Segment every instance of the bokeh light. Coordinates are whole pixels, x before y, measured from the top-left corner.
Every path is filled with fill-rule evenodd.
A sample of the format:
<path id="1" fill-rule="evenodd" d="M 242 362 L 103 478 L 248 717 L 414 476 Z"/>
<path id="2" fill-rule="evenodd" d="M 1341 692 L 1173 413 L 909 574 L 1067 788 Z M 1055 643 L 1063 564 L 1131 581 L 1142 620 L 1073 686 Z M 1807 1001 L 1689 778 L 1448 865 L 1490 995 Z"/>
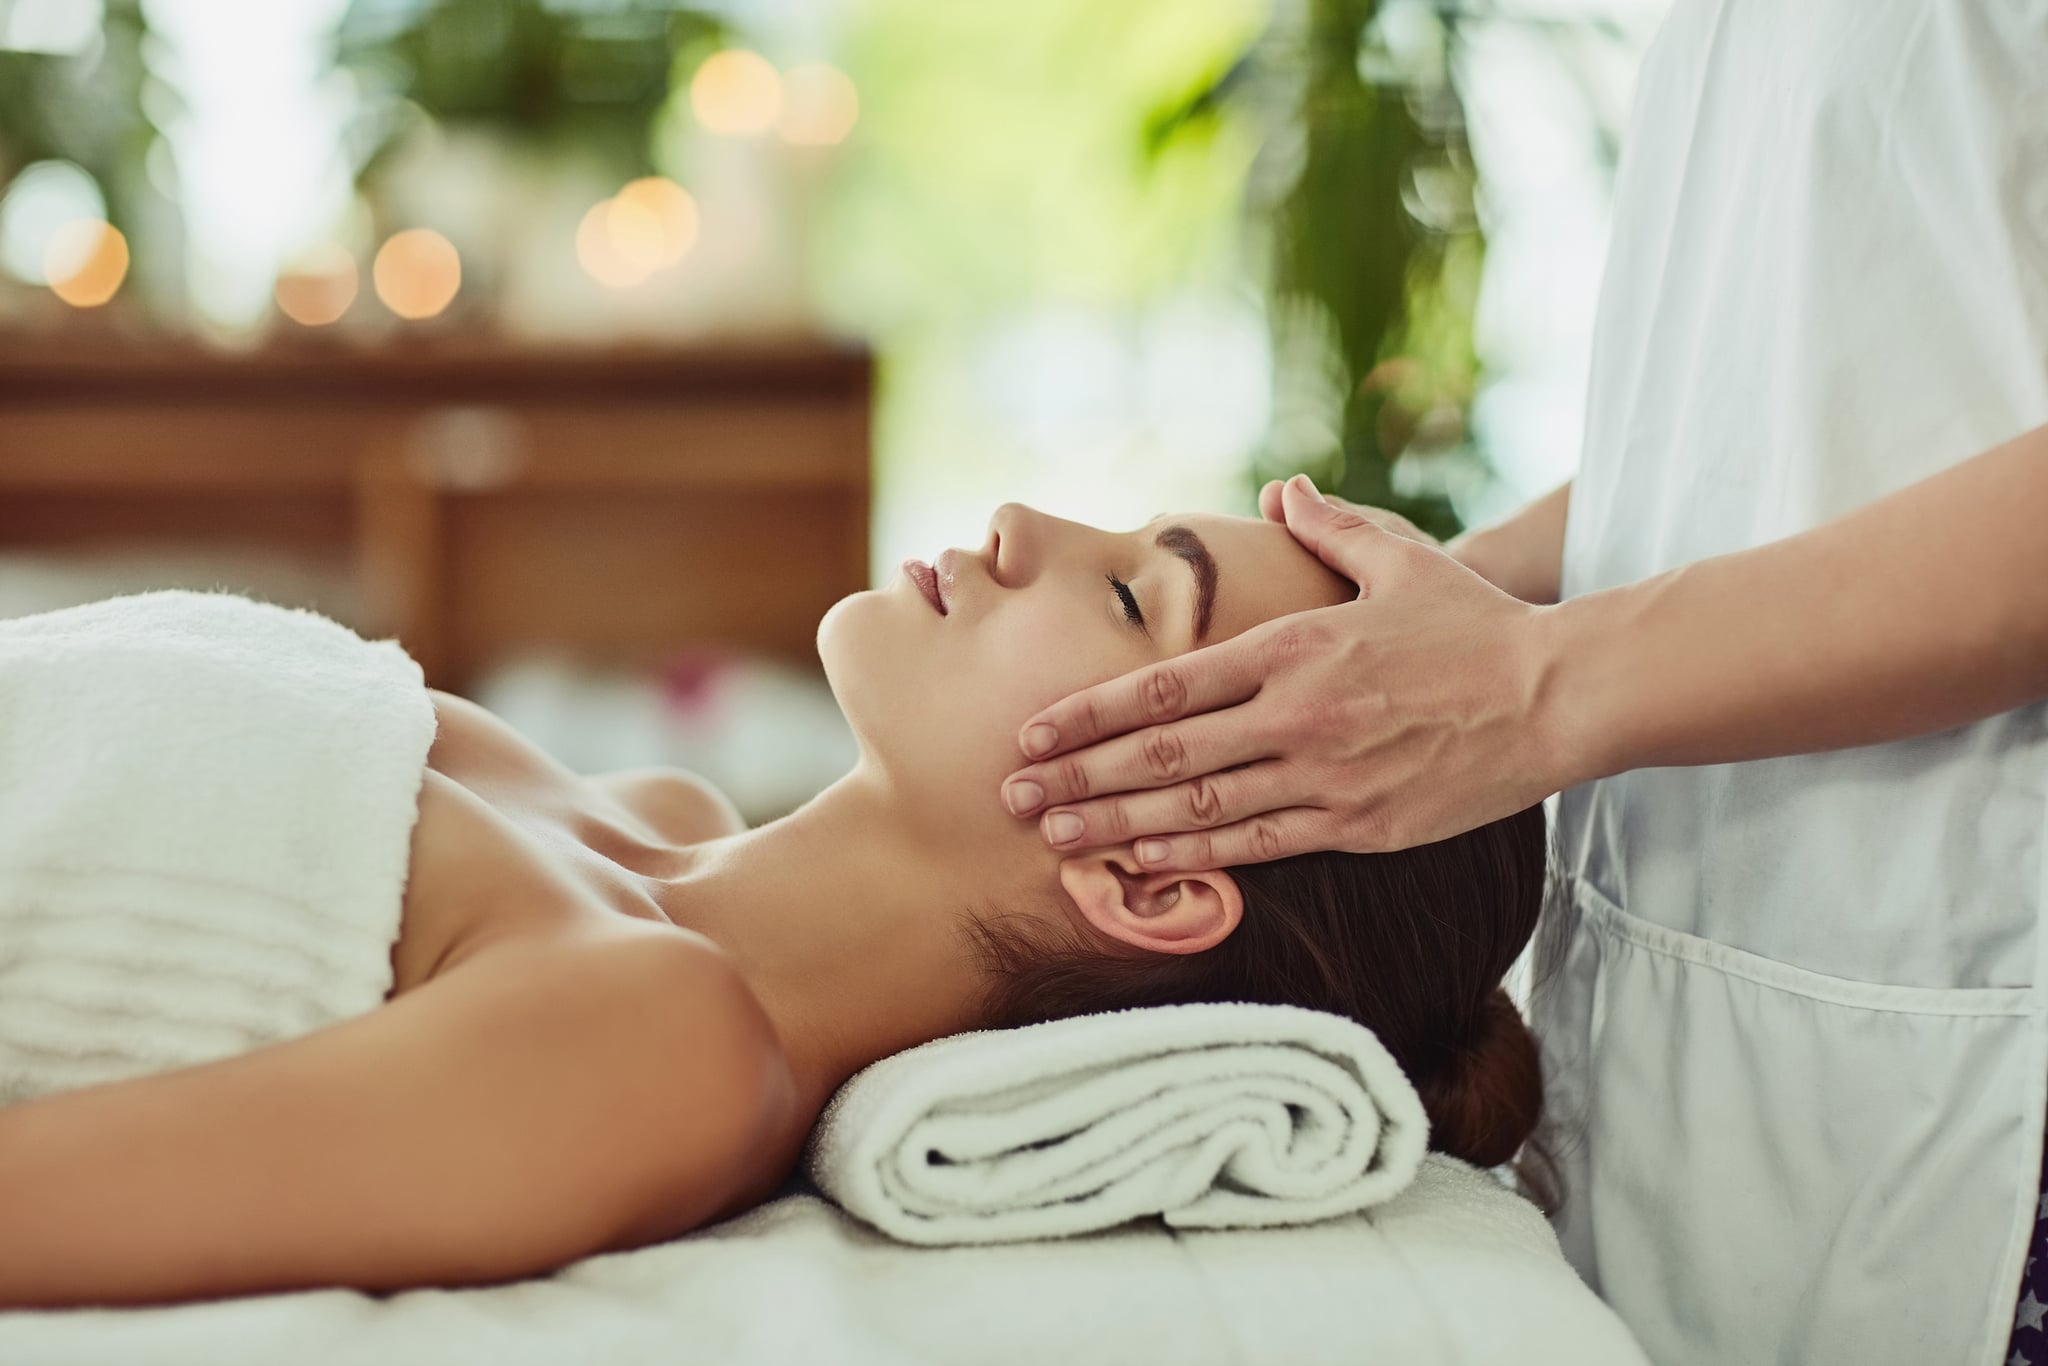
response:
<path id="1" fill-rule="evenodd" d="M 681 185 L 664 177 L 650 176 L 628 183 L 615 198 L 610 224 L 616 244 L 629 256 L 648 261 L 650 269 L 661 269 L 680 263 L 695 243 L 699 232 L 699 211 L 695 200 Z M 624 240 L 626 222 L 632 223 L 633 245 Z"/>
<path id="2" fill-rule="evenodd" d="M 52 291 L 67 304 L 84 309 L 106 303 L 118 291 L 127 274 L 130 258 L 125 237 L 113 226 L 98 219 L 79 219 L 61 226 L 51 237 L 45 254 L 44 273 Z"/>
<path id="3" fill-rule="evenodd" d="M 359 290 L 359 271 L 353 255 L 338 243 L 325 243 L 306 253 L 279 275 L 274 288 L 278 307 L 289 319 L 306 326 L 323 326 L 339 320 L 353 303 Z"/>
<path id="4" fill-rule="evenodd" d="M 644 204 L 618 196 L 607 202 L 603 224 L 611 245 L 621 258 L 642 274 L 651 272 L 662 252 L 662 224 L 656 213 Z"/>
<path id="5" fill-rule="evenodd" d="M 577 232 L 577 254 L 584 271 L 600 284 L 621 289 L 640 283 L 655 272 L 681 262 L 697 240 L 700 216 L 694 198 L 680 185 L 663 177 L 646 177 L 627 184 L 617 195 L 593 206 L 583 217 Z"/>
<path id="6" fill-rule="evenodd" d="M 850 77 L 827 63 L 804 63 L 791 68 L 783 75 L 784 97 L 776 128 L 788 143 L 807 146 L 833 146 L 845 140 L 857 122 L 859 110 L 857 91 Z"/>
<path id="7" fill-rule="evenodd" d="M 101 41 L 104 0 L 16 0 L 10 5 L 0 5 L 0 50 L 32 52 L 71 56 L 91 53 Z"/>
<path id="8" fill-rule="evenodd" d="M 81 220 L 98 221 L 106 218 L 107 206 L 94 178 L 73 162 L 47 159 L 27 166 L 14 176 L 0 202 L 0 265 L 19 280 L 38 285 L 50 283 L 45 264 L 53 236 L 67 225 Z"/>
<path id="9" fill-rule="evenodd" d="M 460 255 L 448 239 L 430 229 L 418 228 L 397 232 L 384 243 L 375 256 L 371 273 L 377 295 L 393 313 L 410 321 L 434 317 L 446 308 L 461 287 Z"/>
<path id="10" fill-rule="evenodd" d="M 732 134 L 765 132 L 775 125 L 783 100 L 782 80 L 771 63 L 756 53 L 743 49 L 727 49 L 709 56 L 699 67 L 692 80 L 690 90 L 691 106 L 699 121 L 712 132 Z"/>
<path id="11" fill-rule="evenodd" d="M 588 275 L 602 285 L 613 288 L 624 288 L 641 282 L 648 273 L 624 257 L 614 244 L 609 227 L 609 217 L 616 203 L 615 199 L 606 199 L 593 206 L 584 216 L 579 225 L 576 242 L 579 263 Z"/>

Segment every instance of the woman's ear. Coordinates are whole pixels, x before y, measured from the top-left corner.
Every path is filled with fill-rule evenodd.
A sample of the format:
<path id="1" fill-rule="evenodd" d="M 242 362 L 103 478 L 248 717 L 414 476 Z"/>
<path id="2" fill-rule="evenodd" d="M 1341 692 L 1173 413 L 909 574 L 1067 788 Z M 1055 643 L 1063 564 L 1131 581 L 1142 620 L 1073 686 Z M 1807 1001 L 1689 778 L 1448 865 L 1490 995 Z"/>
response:
<path id="1" fill-rule="evenodd" d="M 1129 847 L 1093 851 L 1061 860 L 1059 875 L 1063 889 L 1092 926 L 1102 933 L 1139 948 L 1162 953 L 1197 953 L 1212 947 L 1233 933 L 1243 914 L 1243 899 L 1234 877 L 1222 870 L 1187 873 L 1141 871 Z"/>

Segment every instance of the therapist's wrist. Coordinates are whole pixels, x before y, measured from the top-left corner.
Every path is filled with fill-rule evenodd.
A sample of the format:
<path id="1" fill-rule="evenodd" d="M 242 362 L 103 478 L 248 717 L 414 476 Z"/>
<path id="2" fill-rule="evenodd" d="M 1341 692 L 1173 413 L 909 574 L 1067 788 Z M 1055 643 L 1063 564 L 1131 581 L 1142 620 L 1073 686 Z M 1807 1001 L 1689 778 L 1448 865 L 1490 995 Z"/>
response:
<path id="1" fill-rule="evenodd" d="M 1519 596 L 1508 583 L 1503 582 L 1502 568 L 1490 553 L 1485 530 L 1472 528 L 1443 543 L 1444 551 L 1492 585 L 1513 596 Z"/>
<path id="2" fill-rule="evenodd" d="M 1627 700 L 1627 666 L 1617 642 L 1607 595 L 1594 594 L 1536 608 L 1529 619 L 1528 666 L 1531 726 L 1537 760 L 1554 792 L 1636 767 L 1629 756 L 1630 710 Z"/>
<path id="3" fill-rule="evenodd" d="M 1530 564 L 1515 522 L 1509 522 L 1465 532 L 1443 545 L 1447 553 L 1497 588 L 1522 601 L 1540 605 L 1554 603 L 1558 595 L 1558 574 L 1546 575 Z"/>

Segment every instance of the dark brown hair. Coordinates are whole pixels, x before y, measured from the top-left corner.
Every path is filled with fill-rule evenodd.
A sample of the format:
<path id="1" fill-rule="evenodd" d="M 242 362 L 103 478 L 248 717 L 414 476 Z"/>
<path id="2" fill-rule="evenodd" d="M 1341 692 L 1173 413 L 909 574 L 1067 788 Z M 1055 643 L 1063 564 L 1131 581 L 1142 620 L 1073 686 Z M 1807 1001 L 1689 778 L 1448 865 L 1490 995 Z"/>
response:
<path id="1" fill-rule="evenodd" d="M 1145 1006 L 1215 1001 L 1290 1004 L 1344 1015 L 1372 1029 L 1416 1086 L 1431 1122 L 1431 1147 L 1483 1167 L 1504 1165 L 1522 1151 L 1542 1117 L 1542 1077 L 1535 1041 L 1500 983 L 1534 931 L 1544 898 L 1549 840 L 1540 804 L 1450 839 L 1387 854 L 1314 853 L 1230 869 L 1245 897 L 1242 921 L 1225 940 L 1200 953 L 1178 955 L 1136 950 L 1092 931 L 1054 934 L 1042 919 L 1012 914 L 969 919 L 969 934 L 989 974 L 986 1026 L 1003 1028 L 1087 1013 Z M 1536 1144 L 1515 1168 L 1525 1191 L 1548 1210 L 1559 1200 L 1554 1165 Z"/>

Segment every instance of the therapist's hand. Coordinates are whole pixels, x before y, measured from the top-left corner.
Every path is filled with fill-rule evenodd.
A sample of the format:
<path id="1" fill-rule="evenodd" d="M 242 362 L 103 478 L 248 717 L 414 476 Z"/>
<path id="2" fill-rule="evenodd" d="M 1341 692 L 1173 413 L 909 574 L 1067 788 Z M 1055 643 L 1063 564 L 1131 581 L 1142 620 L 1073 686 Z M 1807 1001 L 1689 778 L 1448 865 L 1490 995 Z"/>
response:
<path id="1" fill-rule="evenodd" d="M 1390 510 L 1354 503 L 1334 495 L 1322 494 L 1323 499 L 1331 505 L 1368 520 L 1383 529 L 1422 543 L 1435 546 L 1443 544 L 1400 514 Z M 1257 500 L 1261 514 L 1267 521 L 1286 522 L 1283 491 L 1289 480 L 1268 480 L 1261 490 Z"/>
<path id="2" fill-rule="evenodd" d="M 1020 733 L 1020 748 L 1036 761 L 1008 778 L 1002 795 L 1015 815 L 1038 815 L 1042 837 L 1061 851 L 1133 842 L 1145 869 L 1192 871 L 1265 861 L 1323 848 L 1379 853 L 1444 839 L 1530 806 L 1565 785 L 1561 738 L 1549 734 L 1547 608 L 1529 605 L 1493 587 L 1410 526 L 1408 535 L 1359 509 L 1326 501 L 1299 475 L 1278 494 L 1288 529 L 1331 568 L 1361 586 L 1353 602 L 1275 619 L 1224 641 L 1076 693 L 1029 719 Z M 1237 737 L 1256 736 L 1266 757 L 1225 769 L 1213 728 L 1187 728 L 1183 719 L 1207 711 L 1227 718 Z M 1036 784 L 1041 801 L 1019 800 L 1019 784 Z"/>

